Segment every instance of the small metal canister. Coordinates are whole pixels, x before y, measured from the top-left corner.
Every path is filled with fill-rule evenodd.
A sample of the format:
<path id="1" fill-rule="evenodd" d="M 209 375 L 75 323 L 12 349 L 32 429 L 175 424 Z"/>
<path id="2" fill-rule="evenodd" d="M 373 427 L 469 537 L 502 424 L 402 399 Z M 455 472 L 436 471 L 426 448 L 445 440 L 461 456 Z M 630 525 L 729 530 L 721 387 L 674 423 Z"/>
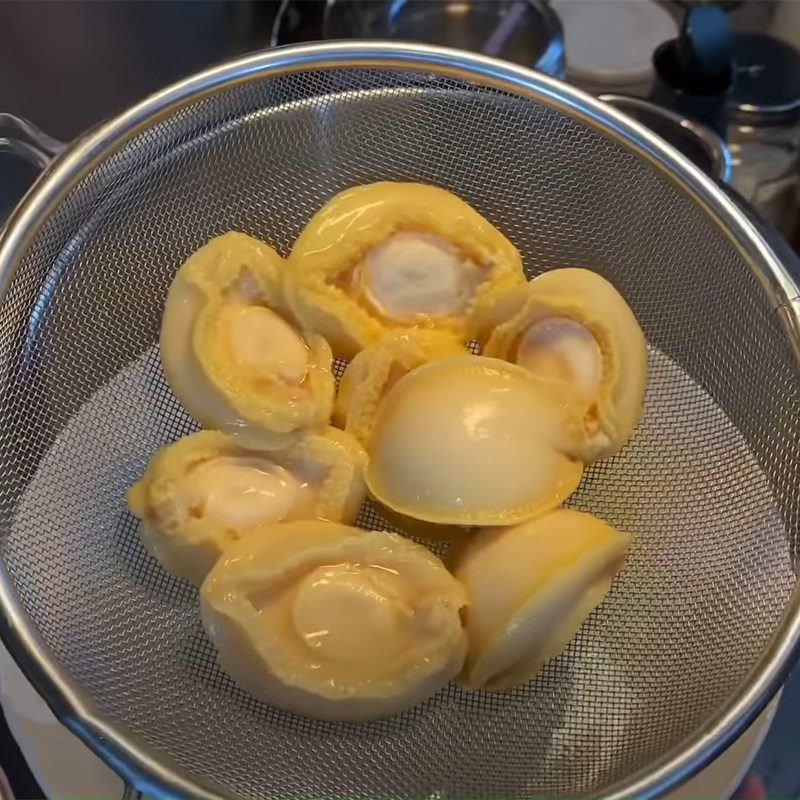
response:
<path id="1" fill-rule="evenodd" d="M 738 34 L 734 41 L 736 76 L 727 104 L 728 120 L 728 138 L 733 168 L 732 185 L 765 216 L 772 221 L 788 239 L 797 232 L 800 207 L 800 53 L 788 43 L 764 34 Z"/>

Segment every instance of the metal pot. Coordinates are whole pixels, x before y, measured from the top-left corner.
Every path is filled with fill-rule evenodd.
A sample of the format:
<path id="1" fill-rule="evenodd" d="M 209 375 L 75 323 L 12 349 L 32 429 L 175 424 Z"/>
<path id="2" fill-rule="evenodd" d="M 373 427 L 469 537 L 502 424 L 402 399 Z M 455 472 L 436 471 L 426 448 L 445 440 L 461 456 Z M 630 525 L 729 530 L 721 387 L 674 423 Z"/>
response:
<path id="1" fill-rule="evenodd" d="M 282 0 L 273 25 L 270 45 L 275 46 L 315 39 L 379 39 L 411 41 L 450 46 L 505 59 L 556 77 L 563 77 L 565 68 L 563 31 L 558 17 L 546 2 L 538 0 L 327 0 L 322 7 L 302 0 Z"/>

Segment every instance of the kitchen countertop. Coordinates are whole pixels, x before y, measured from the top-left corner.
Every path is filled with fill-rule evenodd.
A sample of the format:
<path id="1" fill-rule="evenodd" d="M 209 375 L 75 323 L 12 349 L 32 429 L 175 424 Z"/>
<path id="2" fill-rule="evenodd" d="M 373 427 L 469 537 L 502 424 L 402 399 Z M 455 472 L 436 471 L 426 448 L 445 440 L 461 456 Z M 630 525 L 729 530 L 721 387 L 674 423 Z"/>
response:
<path id="1" fill-rule="evenodd" d="M 266 46 L 277 3 L 266 0 L 200 0 L 88 2 L 27 0 L 0 4 L 0 110 L 28 118 L 52 136 L 67 141 L 106 118 L 117 113 L 149 93 L 199 69 L 237 54 Z M 795 669 L 787 684 L 776 720 L 757 758 L 755 768 L 764 777 L 768 797 L 796 797 L 800 795 L 800 767 L 795 756 L 797 732 L 800 727 L 800 669 Z M 0 151 L 0 225 L 35 177 L 35 170 L 18 158 Z M 18 797 L 42 797 L 41 793 L 11 737 L 0 712 L 0 757 Z"/>

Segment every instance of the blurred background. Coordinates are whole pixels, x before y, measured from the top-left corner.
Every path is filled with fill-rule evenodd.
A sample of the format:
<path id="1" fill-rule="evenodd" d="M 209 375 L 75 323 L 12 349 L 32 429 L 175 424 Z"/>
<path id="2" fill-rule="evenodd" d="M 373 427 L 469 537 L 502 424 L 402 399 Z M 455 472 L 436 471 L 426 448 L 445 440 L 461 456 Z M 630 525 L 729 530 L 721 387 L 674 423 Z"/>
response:
<path id="1" fill-rule="evenodd" d="M 62 143 L 70 141 L 149 94 L 206 66 L 245 52 L 310 40 L 353 38 L 415 40 L 463 48 L 506 59 L 570 82 L 606 100 L 663 136 L 714 179 L 732 186 L 796 248 L 800 243 L 800 0 L 721 0 L 709 3 L 686 0 L 289 0 L 57 0 L 0 0 L 0 110 L 25 118 Z M 0 800 L 6 797 L 120 796 L 122 784 L 57 724 L 4 652 L 0 650 Z M 693 790 L 695 796 L 800 797 L 800 760 L 795 756 L 800 735 L 800 670 L 787 683 L 773 719 L 770 713 L 729 756 L 719 779 Z M 0 112 L 0 226 L 35 178 L 39 168 L 22 159 L 5 140 Z"/>

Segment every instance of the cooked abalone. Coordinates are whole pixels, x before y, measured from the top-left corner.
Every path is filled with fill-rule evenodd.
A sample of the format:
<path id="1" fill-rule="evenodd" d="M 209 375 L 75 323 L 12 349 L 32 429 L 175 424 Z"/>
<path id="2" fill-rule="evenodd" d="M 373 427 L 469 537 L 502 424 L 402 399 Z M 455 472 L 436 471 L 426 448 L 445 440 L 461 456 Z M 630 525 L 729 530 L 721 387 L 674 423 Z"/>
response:
<path id="1" fill-rule="evenodd" d="M 629 537 L 589 514 L 561 509 L 515 527 L 484 530 L 464 541 L 453 556 L 452 572 L 467 590 L 469 604 L 465 615 L 469 641 L 468 656 L 461 679 L 468 688 L 509 689 L 535 676 L 546 661 L 561 653 L 589 615 L 603 600 L 615 575 L 622 567 L 629 544 Z"/>
<path id="2" fill-rule="evenodd" d="M 319 518 L 350 523 L 355 519 L 364 496 L 363 474 L 367 455 L 350 435 L 330 427 L 325 432 L 305 434 L 287 448 L 270 452 L 247 450 L 222 433 L 209 431 L 198 432 L 158 451 L 152 458 L 142 478 L 128 493 L 128 503 L 132 512 L 143 521 L 142 538 L 147 548 L 169 571 L 198 585 L 226 547 L 255 525 L 293 519 Z"/>
<path id="3" fill-rule="evenodd" d="M 521 367 L 495 359 L 473 356 L 460 356 L 433 362 L 415 369 L 399 380 L 381 402 L 369 444 L 368 489 L 378 501 L 399 514 L 433 523 L 463 525 L 509 525 L 528 519 L 557 506 L 576 489 L 582 474 L 582 463 L 572 455 L 582 422 L 551 384 L 540 380 Z"/>
<path id="4" fill-rule="evenodd" d="M 418 327 L 447 331 L 465 341 L 478 334 L 473 308 L 500 302 L 507 292 L 525 284 L 519 253 L 504 236 L 467 203 L 446 190 L 424 184 L 383 182 L 349 189 L 336 196 L 313 217 L 296 242 L 287 263 L 284 288 L 289 306 L 301 324 L 327 338 L 336 356 L 350 358 L 394 330 Z"/>
<path id="5" fill-rule="evenodd" d="M 230 548 L 210 572 L 201 589 L 202 615 L 206 630 L 217 647 L 221 665 L 243 688 L 273 706 L 314 718 L 357 721 L 397 714 L 430 696 L 460 671 L 466 648 L 466 638 L 459 615 L 466 603 L 464 590 L 429 550 L 393 533 L 364 531 L 333 523 L 308 521 L 271 525 L 253 531 Z"/>
<path id="6" fill-rule="evenodd" d="M 464 346 L 450 334 L 434 331 L 413 329 L 395 333 L 358 353 L 348 365 L 341 379 L 334 412 L 334 420 L 338 425 L 352 434 L 365 446 L 369 440 L 378 406 L 382 398 L 396 382 L 411 370 L 423 364 L 439 359 L 466 354 Z"/>
<path id="7" fill-rule="evenodd" d="M 598 274 L 585 269 L 560 269 L 540 275 L 529 283 L 524 300 L 514 315 L 494 329 L 484 348 L 485 355 L 513 361 L 540 377 L 562 387 L 567 398 L 579 408 L 584 421 L 585 435 L 580 454 L 586 463 L 612 455 L 627 442 L 637 425 L 642 412 L 647 380 L 647 353 L 645 339 L 632 311 L 614 287 Z"/>
<path id="8" fill-rule="evenodd" d="M 245 446 L 283 447 L 296 432 L 327 426 L 331 416 L 334 394 L 331 350 L 323 338 L 316 334 L 300 334 L 285 314 L 280 286 L 283 259 L 269 246 L 242 233 L 231 232 L 212 240 L 189 258 L 176 275 L 169 292 L 162 322 L 161 349 L 164 372 L 179 401 L 204 427 L 218 429 L 238 437 Z"/>

